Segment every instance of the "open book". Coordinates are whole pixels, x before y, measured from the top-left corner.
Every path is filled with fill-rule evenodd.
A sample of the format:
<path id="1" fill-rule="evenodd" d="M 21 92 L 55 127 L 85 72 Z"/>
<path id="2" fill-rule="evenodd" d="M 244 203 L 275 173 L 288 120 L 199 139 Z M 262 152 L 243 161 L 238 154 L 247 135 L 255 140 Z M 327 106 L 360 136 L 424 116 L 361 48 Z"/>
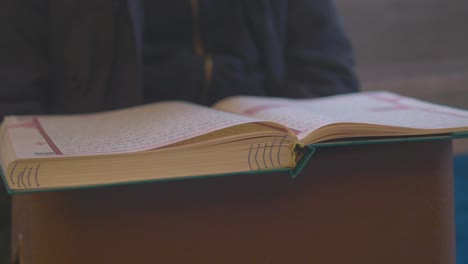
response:
<path id="1" fill-rule="evenodd" d="M 90 114 L 45 116 L 7 116 L 0 127 L 0 162 L 3 178 L 10 192 L 71 188 L 161 180 L 241 173 L 286 170 L 297 172 L 296 166 L 307 161 L 307 147 L 330 142 L 365 142 L 372 138 L 410 136 L 422 136 L 468 132 L 468 111 L 432 104 L 386 92 L 367 92 L 312 99 L 291 99 L 239 96 L 227 98 L 217 103 L 211 108 L 180 101 L 161 102 L 120 110 Z"/>

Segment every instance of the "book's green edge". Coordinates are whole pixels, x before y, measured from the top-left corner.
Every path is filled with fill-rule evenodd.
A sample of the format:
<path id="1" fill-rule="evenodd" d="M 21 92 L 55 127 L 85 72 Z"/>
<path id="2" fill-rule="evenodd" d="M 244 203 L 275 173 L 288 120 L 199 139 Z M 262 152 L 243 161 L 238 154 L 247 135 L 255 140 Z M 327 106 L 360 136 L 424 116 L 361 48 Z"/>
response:
<path id="1" fill-rule="evenodd" d="M 407 136 L 388 138 L 376 138 L 356 139 L 352 139 L 345 141 L 323 142 L 310 144 L 305 146 L 300 150 L 305 152 L 302 157 L 298 162 L 295 168 L 290 171 L 291 176 L 293 179 L 297 177 L 307 164 L 310 159 L 315 152 L 320 148 L 333 147 L 346 146 L 361 145 L 378 144 L 382 144 L 404 142 L 420 142 L 425 141 L 446 140 L 459 139 L 464 138 L 468 138 L 468 131 L 466 132 L 459 132 L 448 134 L 440 134 L 428 136 Z"/>
<path id="2" fill-rule="evenodd" d="M 316 148 L 315 147 L 306 145 L 302 148 L 298 148 L 297 151 L 299 152 L 303 152 L 302 155 L 302 156 L 295 167 L 291 171 L 290 169 L 290 174 L 292 179 L 295 179 L 300 172 L 301 172 L 315 152 Z"/>
<path id="3" fill-rule="evenodd" d="M 7 183 L 5 175 L 2 167 L 0 167 L 0 173 L 3 183 L 3 184 L 5 187 L 8 194 L 13 194 L 12 190 L 9 187 Z"/>
<path id="4" fill-rule="evenodd" d="M 31 189 L 26 189 L 16 190 L 10 189 L 6 183 L 5 174 L 4 176 L 3 170 L 0 170 L 6 189 L 9 195 L 13 195 L 29 193 L 35 193 L 57 191 L 88 189 L 101 188 L 119 186 L 136 185 L 140 184 L 161 182 L 186 180 L 195 179 L 207 178 L 224 177 L 238 175 L 256 175 L 265 173 L 282 172 L 289 172 L 292 170 L 289 168 L 278 168 L 280 169 L 262 170 L 249 171 L 226 173 L 216 174 L 200 175 L 180 177 L 175 178 L 153 179 L 137 181 L 123 182 L 112 183 L 91 185 L 75 186 L 53 188 Z"/>
<path id="5" fill-rule="evenodd" d="M 446 140 L 450 140 L 455 139 L 468 138 L 468 131 L 466 132 L 459 132 L 448 134 L 441 134 L 429 136 L 407 136 L 388 138 L 368 138 L 360 140 L 337 141 L 335 142 L 326 142 L 314 143 L 307 146 L 313 148 L 344 146 L 356 145 L 375 144 L 393 143 L 404 142 L 416 142 L 423 141 Z"/>

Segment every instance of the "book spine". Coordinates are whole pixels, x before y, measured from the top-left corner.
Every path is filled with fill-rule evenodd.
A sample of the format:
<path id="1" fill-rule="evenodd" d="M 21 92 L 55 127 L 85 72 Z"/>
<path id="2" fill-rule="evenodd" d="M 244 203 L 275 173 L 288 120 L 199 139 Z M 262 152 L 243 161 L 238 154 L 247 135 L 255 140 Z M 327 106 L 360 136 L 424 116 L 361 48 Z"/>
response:
<path id="1" fill-rule="evenodd" d="M 294 169 L 290 170 L 290 175 L 294 180 L 297 176 L 303 169 L 308 163 L 310 159 L 315 152 L 316 148 L 312 146 L 305 146 L 297 145 L 296 151 L 296 155 L 300 156 L 300 158 L 296 165 Z"/>

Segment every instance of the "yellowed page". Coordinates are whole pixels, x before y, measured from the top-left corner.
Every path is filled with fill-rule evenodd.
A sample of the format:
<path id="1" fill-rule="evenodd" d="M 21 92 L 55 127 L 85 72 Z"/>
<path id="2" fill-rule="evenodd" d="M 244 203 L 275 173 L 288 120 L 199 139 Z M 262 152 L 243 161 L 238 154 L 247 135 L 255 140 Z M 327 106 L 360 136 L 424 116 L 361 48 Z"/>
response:
<path id="1" fill-rule="evenodd" d="M 270 120 L 287 126 L 296 131 L 299 141 L 319 128 L 330 124 L 343 123 L 352 123 L 367 124 L 425 130 L 429 131 L 434 130 L 468 131 L 468 111 L 433 104 L 383 91 L 342 95 L 313 99 L 285 99 L 258 97 L 234 97 L 226 99 L 216 104 L 215 108 L 266 120 Z"/>
<path id="2" fill-rule="evenodd" d="M 73 156 L 118 153 L 123 153 L 153 149 L 198 136 L 232 126 L 259 121 L 254 119 L 184 102 L 163 102 L 126 109 L 95 114 L 56 116 L 47 116 L 5 117 L 5 124 L 10 133 L 17 156 L 23 158 L 55 156 Z"/>

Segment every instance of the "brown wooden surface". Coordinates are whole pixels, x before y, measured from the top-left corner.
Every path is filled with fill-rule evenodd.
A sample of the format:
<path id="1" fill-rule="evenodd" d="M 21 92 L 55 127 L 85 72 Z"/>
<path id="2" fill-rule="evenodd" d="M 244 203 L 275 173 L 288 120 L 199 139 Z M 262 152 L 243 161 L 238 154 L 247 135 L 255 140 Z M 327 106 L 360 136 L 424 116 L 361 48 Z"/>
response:
<path id="1" fill-rule="evenodd" d="M 321 149 L 315 154 L 306 170 L 294 181 L 283 175 L 238 176 L 85 190 L 17 195 L 13 197 L 13 239 L 14 253 L 19 255 L 21 264 L 42 263 L 285 263 L 440 263 L 447 264 L 454 263 L 454 232 L 451 145 L 449 141 L 375 145 Z"/>

